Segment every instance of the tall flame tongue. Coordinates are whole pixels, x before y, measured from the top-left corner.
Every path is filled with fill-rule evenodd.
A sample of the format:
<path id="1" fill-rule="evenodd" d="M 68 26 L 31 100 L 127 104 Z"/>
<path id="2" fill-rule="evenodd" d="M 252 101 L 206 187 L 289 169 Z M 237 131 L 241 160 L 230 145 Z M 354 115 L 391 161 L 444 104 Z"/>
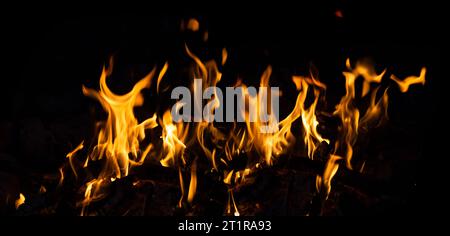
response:
<path id="1" fill-rule="evenodd" d="M 146 76 L 137 83 L 129 93 L 122 95 L 114 94 L 108 87 L 106 83 L 106 78 L 111 74 L 112 70 L 103 68 L 100 80 L 100 90 L 96 91 L 83 86 L 82 89 L 84 95 L 91 97 L 99 101 L 108 116 L 106 121 L 100 123 L 100 129 L 97 144 L 89 155 L 84 166 L 87 166 L 89 160 L 103 160 L 102 168 L 97 177 L 87 183 L 85 193 L 85 200 L 82 202 L 84 215 L 84 208 L 92 201 L 101 198 L 101 186 L 106 183 L 128 175 L 130 166 L 142 164 L 151 146 L 149 145 L 144 152 L 140 151 L 139 143 L 145 138 L 145 130 L 153 128 L 157 126 L 156 119 L 156 115 L 139 123 L 135 117 L 132 109 L 137 106 L 141 106 L 144 102 L 140 91 L 150 86 L 155 70 L 153 70 Z"/>
<path id="2" fill-rule="evenodd" d="M 301 90 L 298 96 L 296 106 L 293 110 L 301 114 L 301 118 L 302 123 L 304 143 L 307 149 L 308 157 L 312 159 L 314 157 L 314 153 L 320 143 L 324 142 L 329 144 L 329 140 L 322 137 L 317 130 L 319 123 L 317 119 L 316 113 L 316 109 L 319 99 L 323 98 L 323 94 L 326 89 L 326 85 L 322 83 L 314 77 L 313 73 L 311 72 L 309 77 L 297 76 L 293 76 L 292 80 L 296 86 L 297 90 Z M 305 108 L 305 103 L 306 97 L 311 90 L 313 91 L 314 97 L 313 103 L 307 108 Z"/>
<path id="3" fill-rule="evenodd" d="M 335 109 L 334 114 L 339 117 L 342 123 L 340 137 L 335 144 L 335 152 L 342 152 L 341 154 L 345 159 L 347 168 L 352 169 L 352 165 L 351 162 L 353 154 L 353 148 L 358 136 L 358 130 L 360 126 L 360 122 L 367 124 L 369 120 L 372 120 L 381 115 L 380 108 L 381 104 L 385 107 L 384 111 L 387 111 L 387 93 L 384 94 L 381 100 L 384 102 L 375 104 L 376 93 L 378 88 L 372 93 L 371 102 L 370 106 L 363 118 L 360 121 L 360 112 L 355 104 L 356 94 L 355 81 L 360 77 L 364 78 L 362 93 L 362 97 L 366 96 L 371 91 L 370 83 L 380 83 L 386 71 L 385 69 L 380 75 L 376 74 L 374 67 L 367 64 L 358 62 L 353 70 L 349 59 L 347 59 L 346 64 L 349 71 L 343 73 L 346 81 L 345 86 L 347 92 Z"/>

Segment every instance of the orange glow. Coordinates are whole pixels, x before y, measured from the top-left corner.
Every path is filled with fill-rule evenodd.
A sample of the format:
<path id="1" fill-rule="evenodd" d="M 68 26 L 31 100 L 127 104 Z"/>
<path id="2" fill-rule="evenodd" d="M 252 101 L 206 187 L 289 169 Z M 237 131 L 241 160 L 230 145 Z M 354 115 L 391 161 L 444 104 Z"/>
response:
<path id="1" fill-rule="evenodd" d="M 200 24 L 197 19 L 193 18 L 191 18 L 190 20 L 189 18 L 187 25 L 187 29 L 188 29 L 195 32 L 199 30 Z"/>
<path id="2" fill-rule="evenodd" d="M 225 65 L 226 62 L 228 57 L 228 53 L 226 49 L 224 47 L 222 50 L 222 63 L 220 64 Z"/>
<path id="3" fill-rule="evenodd" d="M 189 191 L 187 200 L 189 203 L 193 203 L 192 202 L 196 193 L 197 185 L 197 175 L 196 170 L 197 172 L 196 164 L 195 160 L 193 164 L 191 167 L 191 176 L 190 180 Z"/>
<path id="4" fill-rule="evenodd" d="M 98 135 L 98 143 L 90 155 L 90 160 L 97 160 L 105 158 L 108 164 L 104 166 L 104 169 L 100 175 L 102 177 L 111 177 L 120 178 L 128 175 L 130 165 L 137 165 L 143 162 L 145 157 L 139 155 L 139 141 L 145 139 L 145 130 L 153 128 L 157 126 L 155 115 L 139 124 L 134 116 L 133 107 L 143 105 L 143 99 L 140 93 L 142 89 L 149 87 L 155 70 L 151 72 L 136 84 L 130 92 L 124 95 L 118 95 L 113 93 L 108 87 L 106 83 L 106 77 L 112 72 L 104 68 L 100 80 L 100 91 L 98 92 L 83 86 L 83 94 L 91 97 L 99 101 L 108 115 L 107 121 L 103 123 L 100 131 Z"/>

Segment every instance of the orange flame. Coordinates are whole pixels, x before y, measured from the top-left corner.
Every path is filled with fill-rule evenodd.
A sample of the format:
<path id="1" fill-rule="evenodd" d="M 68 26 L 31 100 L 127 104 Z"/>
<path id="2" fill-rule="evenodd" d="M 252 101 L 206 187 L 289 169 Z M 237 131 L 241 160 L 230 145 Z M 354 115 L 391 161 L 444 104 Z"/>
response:
<path id="1" fill-rule="evenodd" d="M 191 167 L 191 175 L 189 189 L 187 201 L 190 203 L 192 203 L 196 193 L 197 187 L 197 173 L 196 175 L 197 167 L 195 160 Z"/>
<path id="2" fill-rule="evenodd" d="M 133 107 L 143 105 L 143 99 L 140 93 L 142 89 L 149 88 L 155 70 L 153 70 L 146 76 L 136 84 L 130 92 L 124 95 L 118 95 L 113 93 L 108 87 L 106 83 L 106 77 L 112 72 L 103 68 L 102 74 L 100 78 L 100 92 L 82 86 L 84 95 L 89 96 L 99 101 L 108 115 L 107 121 L 104 124 L 98 135 L 98 142 L 90 156 L 91 160 L 97 160 L 105 157 L 107 163 L 104 167 L 104 169 L 100 175 L 101 178 L 108 177 L 120 178 L 128 175 L 130 165 L 138 165 L 142 163 L 146 156 L 139 156 L 139 141 L 145 139 L 145 130 L 153 128 L 157 126 L 155 115 L 139 124 L 133 113 Z M 128 157 L 131 153 L 132 158 Z"/>
<path id="3" fill-rule="evenodd" d="M 83 208 L 81 214 L 84 215 L 86 207 L 92 202 L 102 198 L 103 194 L 101 190 L 102 185 L 112 182 L 117 179 L 128 175 L 130 167 L 134 165 L 141 165 L 152 146 L 150 144 L 142 154 L 138 143 L 145 138 L 145 130 L 153 128 L 157 126 L 155 115 L 139 124 L 134 115 L 133 108 L 143 104 L 143 98 L 140 91 L 150 86 L 155 70 L 153 70 L 146 76 L 137 83 L 129 93 L 122 95 L 114 94 L 108 87 L 106 83 L 106 78 L 112 73 L 112 62 L 109 69 L 103 68 L 100 78 L 100 91 L 96 91 L 82 86 L 83 95 L 88 96 L 98 100 L 108 115 L 106 122 L 99 123 L 100 127 L 97 144 L 91 152 L 85 162 L 84 167 L 87 167 L 89 159 L 93 161 L 104 159 L 103 167 L 98 176 L 87 183 L 85 191 L 85 197 L 81 204 Z M 82 142 L 76 149 L 67 155 L 70 161 L 74 153 L 84 147 Z M 75 173 L 76 173 L 72 163 L 70 164 Z"/>
<path id="4" fill-rule="evenodd" d="M 75 167 L 72 159 L 75 154 L 79 151 L 84 148 L 84 141 L 82 141 L 75 149 L 66 155 L 66 159 L 67 158 L 69 159 L 69 163 L 72 170 L 76 178 L 78 178 L 78 176 L 77 172 L 76 167 Z"/>
<path id="5" fill-rule="evenodd" d="M 185 163 L 183 152 L 186 147 L 184 141 L 188 132 L 188 129 L 183 129 L 183 123 L 177 123 L 176 125 L 172 123 L 172 117 L 169 110 L 164 113 L 161 126 L 163 127 L 162 139 L 163 141 L 163 148 L 166 154 L 160 161 L 161 165 L 167 167 L 175 165 L 178 163 L 178 158 L 181 158 L 182 162 Z"/>
<path id="6" fill-rule="evenodd" d="M 212 171 L 217 171 L 228 189 L 228 203 L 224 213 L 231 215 L 240 215 L 234 196 L 241 184 L 251 182 L 252 174 L 264 164 L 271 166 L 281 155 L 291 151 L 296 138 L 291 129 L 298 118 L 302 129 L 301 139 L 308 157 L 313 159 L 319 145 L 323 142 L 330 144 L 330 140 L 323 137 L 319 132 L 318 110 L 321 106 L 327 88 L 311 70 L 309 76 L 293 76 L 292 80 L 298 92 L 294 108 L 284 119 L 278 121 L 271 103 L 263 103 L 260 99 L 281 95 L 266 89 L 260 89 L 256 95 L 249 92 L 249 88 L 238 78 L 236 85 L 243 87 L 245 106 L 241 108 L 245 123 L 240 126 L 235 122 L 227 133 L 214 125 L 215 110 L 223 106 L 217 96 L 211 96 L 207 101 L 208 121 L 201 120 L 190 126 L 182 122 L 174 123 L 170 110 L 166 110 L 161 117 L 156 115 L 139 123 L 132 109 L 143 104 L 142 90 L 150 87 L 155 69 L 134 85 L 131 91 L 123 95 L 114 94 L 107 86 L 106 79 L 112 72 L 112 63 L 109 69 L 103 68 L 100 78 L 100 90 L 96 91 L 83 86 L 83 94 L 98 100 L 108 115 L 107 120 L 98 123 L 99 130 L 97 143 L 86 159 L 84 167 L 88 166 L 89 161 L 102 160 L 102 168 L 99 174 L 91 178 L 84 186 L 84 199 L 78 204 L 82 206 L 81 214 L 86 216 L 89 204 L 104 197 L 103 187 L 108 184 L 128 175 L 131 167 L 142 164 L 155 145 L 162 144 L 158 159 L 163 167 L 174 167 L 178 169 L 181 194 L 178 206 L 182 207 L 184 203 L 192 204 L 197 191 L 197 162 L 201 160 L 194 153 L 198 150 L 211 162 Z M 338 170 L 340 159 L 344 160 L 347 168 L 352 169 L 352 162 L 354 147 L 360 133 L 374 126 L 379 126 L 387 119 L 388 103 L 388 87 L 377 100 L 381 85 L 372 84 L 380 84 L 386 72 L 377 73 L 374 66 L 366 62 L 357 62 L 353 68 L 348 58 L 346 64 L 348 71 L 343 72 L 346 92 L 334 109 L 333 113 L 340 121 L 339 134 L 334 144 L 334 148 L 329 156 L 322 174 L 316 177 L 316 189 L 327 197 L 330 193 L 332 180 Z M 202 89 L 217 86 L 223 76 L 214 60 L 203 62 L 186 46 L 186 53 L 193 61 L 192 74 L 194 78 L 201 78 Z M 402 81 L 392 74 L 390 78 L 397 83 L 401 92 L 406 92 L 411 84 L 425 83 L 426 68 L 422 68 L 420 76 L 410 76 Z M 161 128 L 161 141 L 151 143 L 141 150 L 140 144 L 145 138 L 145 130 L 155 128 L 159 124 Z M 78 177 L 74 157 L 84 146 L 84 140 L 66 156 L 74 175 Z M 260 88 L 268 88 L 273 68 L 269 65 L 260 77 Z M 168 67 L 166 62 L 157 79 L 156 90 L 158 94 L 168 88 L 160 85 Z M 236 169 L 230 164 L 234 158 L 244 156 L 247 166 Z M 356 105 L 357 94 L 362 98 L 366 97 L 368 104 L 365 112 Z M 191 19 L 186 27 L 194 31 L 198 30 L 198 21 Z M 357 93 L 355 83 L 358 78 L 362 78 L 362 91 Z M 223 48 L 221 66 L 227 62 L 228 52 Z M 203 93 L 197 83 L 193 83 L 192 91 Z M 60 186 L 64 180 L 63 168 L 60 168 Z M 196 157 L 190 159 L 187 150 L 191 148 Z M 21 205 L 26 200 L 22 193 L 16 202 L 23 198 Z M 263 115 L 267 115 L 267 121 L 259 120 Z M 258 119 L 251 119 L 254 114 Z M 203 104 L 195 104 L 201 108 Z M 364 169 L 365 161 L 360 169 Z M 192 148 L 195 144 L 199 149 Z"/>
<path id="7" fill-rule="evenodd" d="M 392 74 L 390 78 L 397 83 L 399 87 L 401 92 L 404 93 L 408 91 L 410 85 L 415 84 L 420 84 L 424 85 L 425 83 L 426 68 L 424 66 L 421 70 L 420 75 L 418 76 L 409 76 L 404 79 L 405 80 L 400 80 L 399 78 Z"/>
<path id="8" fill-rule="evenodd" d="M 25 197 L 21 192 L 19 195 L 19 197 L 20 198 L 16 199 L 15 204 L 15 208 L 18 209 L 21 205 L 25 203 L 26 198 Z"/>
<path id="9" fill-rule="evenodd" d="M 334 176 L 339 168 L 339 164 L 337 163 L 342 157 L 334 155 L 331 155 L 326 164 L 323 175 L 321 176 L 317 176 L 316 179 L 316 187 L 317 191 L 322 192 L 324 191 L 326 193 L 326 197 L 327 197 L 331 190 L 331 181 Z"/>

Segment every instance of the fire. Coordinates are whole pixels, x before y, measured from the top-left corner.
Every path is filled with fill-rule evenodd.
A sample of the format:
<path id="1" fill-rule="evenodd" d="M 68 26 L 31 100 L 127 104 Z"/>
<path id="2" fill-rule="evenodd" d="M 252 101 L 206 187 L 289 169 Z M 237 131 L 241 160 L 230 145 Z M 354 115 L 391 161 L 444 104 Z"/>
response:
<path id="1" fill-rule="evenodd" d="M 90 154 L 90 160 L 99 160 L 105 157 L 107 164 L 100 175 L 102 178 L 109 177 L 121 178 L 123 176 L 127 176 L 131 165 L 138 165 L 142 163 L 146 156 L 139 156 L 139 142 L 145 138 L 145 130 L 153 128 L 157 126 L 155 115 L 139 124 L 133 113 L 133 108 L 143 104 L 143 98 L 140 93 L 142 89 L 149 88 L 155 70 L 153 70 L 133 87 L 132 91 L 124 95 L 118 95 L 113 93 L 108 87 L 106 83 L 106 77 L 113 71 L 103 68 L 100 80 L 100 91 L 98 92 L 83 86 L 83 94 L 98 100 L 108 114 L 107 120 L 103 123 L 100 131 L 98 135 L 98 142 L 94 149 Z M 129 155 L 133 156 L 130 159 Z"/>
<path id="2" fill-rule="evenodd" d="M 196 193 L 197 185 L 197 177 L 196 170 L 197 172 L 196 163 L 195 160 L 191 167 L 191 175 L 189 189 L 187 200 L 190 203 L 192 203 Z"/>
<path id="3" fill-rule="evenodd" d="M 386 108 L 383 110 L 387 112 L 387 93 L 385 93 L 382 99 L 383 103 L 379 103 L 375 104 L 376 92 L 378 88 L 372 93 L 371 101 L 371 105 L 364 116 L 360 120 L 360 110 L 355 105 L 356 93 L 355 82 L 360 77 L 364 78 L 361 97 L 365 97 L 371 90 L 370 83 L 380 83 L 387 70 L 383 70 L 380 74 L 376 74 L 374 67 L 366 63 L 357 62 L 354 70 L 351 66 L 350 61 L 348 58 L 346 64 L 348 71 L 343 73 L 346 81 L 345 85 L 346 93 L 339 103 L 336 108 L 333 114 L 339 117 L 342 123 L 340 137 L 341 138 L 335 142 L 335 152 L 342 152 L 342 154 L 345 158 L 347 168 L 352 169 L 352 165 L 351 162 L 353 154 L 353 148 L 358 136 L 358 130 L 360 127 L 360 121 L 367 125 L 368 121 L 374 119 L 381 115 L 380 108 L 381 104 Z"/>
<path id="4" fill-rule="evenodd" d="M 327 197 L 331 190 L 331 181 L 336 173 L 339 167 L 338 161 L 342 159 L 342 157 L 334 155 L 331 155 L 328 160 L 327 162 L 322 176 L 317 176 L 316 181 L 316 187 L 317 191 L 326 193 L 325 194 L 327 199 Z"/>
<path id="5" fill-rule="evenodd" d="M 106 79 L 112 72 L 112 62 L 107 70 L 104 66 L 100 79 L 100 90 L 98 91 L 82 86 L 83 95 L 96 99 L 107 113 L 107 120 L 99 123 L 99 129 L 97 145 L 91 150 L 85 162 L 84 167 L 85 169 L 88 165 L 89 160 L 94 161 L 103 161 L 102 168 L 99 174 L 93 179 L 86 184 L 84 199 L 81 204 L 83 206 L 82 215 L 85 214 L 85 209 L 90 203 L 103 197 L 101 190 L 103 185 L 128 175 L 130 167 L 142 164 L 152 145 L 148 145 L 142 153 L 139 144 L 145 137 L 145 130 L 155 128 L 157 124 L 155 115 L 139 123 L 134 115 L 133 108 L 142 105 L 144 101 L 141 92 L 144 88 L 149 88 L 155 72 L 155 69 L 137 83 L 130 92 L 123 95 L 118 95 L 112 92 L 107 85 Z M 72 169 L 76 176 L 76 171 L 72 161 L 73 155 L 83 148 L 83 141 L 78 147 L 67 155 Z M 63 173 L 61 169 L 61 177 Z"/>
<path id="6" fill-rule="evenodd" d="M 79 151 L 84 148 L 84 141 L 82 141 L 75 149 L 66 155 L 66 159 L 67 158 L 69 159 L 69 163 L 72 170 L 76 178 L 77 177 L 78 177 L 76 168 L 74 164 L 72 158 L 73 160 L 74 155 Z M 62 173 L 62 168 L 61 171 Z"/>
<path id="7" fill-rule="evenodd" d="M 186 163 L 186 160 L 184 159 L 183 152 L 187 146 L 183 142 L 188 132 L 188 129 L 183 129 L 183 124 L 179 123 L 176 125 L 172 123 L 172 117 L 170 111 L 166 111 L 163 116 L 162 120 L 161 125 L 163 129 L 162 135 L 163 145 L 163 149 L 166 153 L 164 157 L 160 161 L 161 165 L 167 167 L 177 165 L 181 161 L 182 163 Z"/>
<path id="8" fill-rule="evenodd" d="M 336 173 L 339 167 L 338 161 L 343 158 L 346 163 L 346 167 L 351 170 L 353 169 L 352 161 L 353 153 L 353 147 L 358 139 L 358 134 L 371 128 L 379 126 L 388 119 L 388 91 L 389 87 L 385 89 L 381 97 L 377 100 L 377 96 L 380 86 L 372 89 L 370 84 L 375 83 L 379 84 L 382 80 L 386 72 L 386 69 L 379 74 L 376 73 L 373 65 L 361 62 L 357 62 L 354 70 L 351 66 L 350 60 L 347 59 L 346 64 L 348 71 L 343 73 L 346 80 L 345 89 L 346 87 L 346 93 L 337 105 L 333 114 L 341 119 L 340 137 L 336 140 L 333 153 L 327 161 L 323 175 L 316 178 L 316 186 L 318 191 L 327 197 L 331 189 L 331 180 Z M 369 104 L 363 116 L 360 118 L 360 110 L 355 106 L 356 94 L 355 80 L 360 77 L 364 78 L 361 97 L 365 97 L 369 93 L 371 93 Z M 402 81 L 393 75 L 390 78 L 398 84 L 401 92 L 406 92 L 411 84 L 425 84 L 425 77 L 426 69 L 424 66 L 419 77 L 411 76 Z M 362 170 L 365 165 L 364 161 L 359 169 Z"/>
<path id="9" fill-rule="evenodd" d="M 21 205 L 25 203 L 26 198 L 25 197 L 21 192 L 19 195 L 19 197 L 20 198 L 16 199 L 15 204 L 15 208 L 18 209 Z"/>
<path id="10" fill-rule="evenodd" d="M 281 119 L 275 116 L 276 107 L 268 100 L 279 97 L 283 94 L 277 90 L 269 90 L 272 68 L 269 64 L 260 77 L 260 90 L 255 92 L 245 85 L 244 78 L 238 78 L 235 87 L 242 87 L 244 104 L 240 108 L 243 115 L 243 123 L 235 122 L 227 126 L 219 126 L 214 122 L 216 117 L 221 115 L 218 110 L 224 106 L 218 96 L 217 86 L 223 78 L 221 70 L 227 61 L 228 53 L 226 49 L 221 50 L 221 60 L 217 62 L 213 60 L 204 62 L 186 46 L 186 54 L 193 61 L 189 71 L 193 81 L 189 89 L 196 94 L 210 93 L 206 100 L 193 98 L 193 107 L 202 107 L 206 101 L 205 109 L 201 111 L 204 118 L 188 125 L 185 121 L 174 121 L 171 112 L 180 110 L 184 104 L 178 103 L 171 109 L 162 108 L 140 123 L 135 116 L 133 109 L 144 104 L 142 90 L 149 89 L 156 71 L 155 69 L 134 85 L 131 91 L 123 95 L 117 95 L 108 88 L 106 79 L 112 72 L 112 62 L 108 69 L 103 68 L 99 81 L 100 87 L 99 91 L 82 86 L 83 95 L 96 99 L 100 103 L 107 114 L 107 119 L 98 123 L 98 135 L 96 144 L 90 149 L 82 167 L 89 175 L 82 188 L 83 199 L 78 205 L 83 216 L 89 214 L 88 208 L 91 203 L 106 197 L 105 186 L 110 185 L 118 179 L 128 176 L 132 167 L 142 165 L 147 157 L 158 161 L 161 166 L 177 170 L 181 195 L 178 204 L 179 208 L 192 206 L 195 202 L 195 197 L 201 190 L 198 179 L 204 172 L 204 166 L 219 176 L 217 182 L 226 186 L 228 201 L 223 211 L 228 215 L 241 215 L 236 199 L 239 199 L 239 188 L 243 185 L 252 183 L 253 174 L 262 168 L 270 168 L 281 158 L 287 158 L 297 151 L 296 143 L 300 144 L 300 152 L 306 158 L 315 159 L 319 145 L 330 145 L 330 152 L 320 156 L 325 158 L 323 172 L 316 176 L 316 190 L 326 200 L 331 191 L 333 178 L 337 173 L 341 164 L 351 171 L 356 165 L 360 171 L 364 168 L 365 162 L 355 161 L 353 155 L 359 151 L 355 146 L 359 136 L 374 127 L 381 126 L 388 118 L 389 87 L 384 88 L 381 82 L 387 73 L 386 69 L 379 71 L 368 61 L 356 62 L 353 67 L 348 58 L 346 62 L 347 70 L 343 72 L 345 83 L 345 93 L 334 107 L 328 110 L 325 98 L 327 86 L 319 80 L 317 74 L 312 71 L 306 76 L 294 75 L 291 79 L 297 91 L 295 105 L 287 116 Z M 338 133 L 335 138 L 325 137 L 320 132 L 319 121 L 323 112 L 339 121 Z M 425 84 L 426 67 L 423 67 L 419 76 L 410 76 L 402 81 L 393 75 L 389 76 L 399 87 L 401 92 L 406 92 L 412 84 Z M 67 154 L 68 163 L 75 177 L 79 178 L 80 164 L 76 158 L 85 145 L 83 140 L 78 146 Z M 170 65 L 166 62 L 157 77 L 156 92 L 159 96 L 171 86 L 163 86 L 163 79 Z M 158 126 L 162 129 L 154 129 L 161 138 L 157 140 L 148 140 L 147 145 L 143 145 L 147 131 Z M 102 168 L 95 174 L 89 172 L 88 165 L 96 160 Z M 61 168 L 59 186 L 64 182 L 65 169 Z M 357 91 L 356 81 L 362 80 L 362 91 Z M 297 124 L 302 132 L 292 132 Z M 238 167 L 233 163 L 237 161 L 244 163 Z M 138 185 L 139 181 L 134 181 L 132 185 Z M 367 102 L 360 105 L 359 100 Z M 191 26 L 195 32 L 195 23 Z M 214 88 L 210 92 L 205 88 Z"/>
<path id="11" fill-rule="evenodd" d="M 302 104 L 299 108 L 301 113 L 302 122 L 304 131 L 304 143 L 306 146 L 308 154 L 308 157 L 312 159 L 314 155 L 314 152 L 317 148 L 318 144 L 324 142 L 328 144 L 331 142 L 329 140 L 322 137 L 317 130 L 319 123 L 316 116 L 316 109 L 319 99 L 322 98 L 323 94 L 326 89 L 326 85 L 315 79 L 313 73 L 311 72 L 309 77 L 298 77 L 304 79 L 304 83 L 300 83 L 301 87 L 296 86 L 298 91 L 300 87 L 303 88 L 303 93 L 305 93 L 304 97 L 308 91 L 309 87 L 313 90 L 314 100 L 312 104 L 306 110 L 304 107 L 305 98 L 302 98 Z M 294 77 L 293 80 L 295 84 L 296 77 Z"/>
<path id="12" fill-rule="evenodd" d="M 233 192 L 231 189 L 228 192 L 229 195 L 228 200 L 226 213 L 229 215 L 239 216 L 240 214 L 235 202 Z"/>
<path id="13" fill-rule="evenodd" d="M 418 76 L 409 76 L 404 79 L 405 80 L 400 80 L 399 78 L 392 74 L 390 78 L 397 83 L 399 87 L 401 92 L 404 93 L 408 91 L 410 85 L 415 84 L 420 84 L 424 85 L 425 83 L 426 68 L 424 66 L 421 70 L 420 75 Z"/>
<path id="14" fill-rule="evenodd" d="M 221 106 L 220 101 L 217 96 L 212 96 L 208 101 L 207 107 L 209 112 L 206 116 L 207 121 L 196 122 L 194 130 L 197 141 L 204 153 L 210 160 L 214 167 L 217 169 L 215 157 L 215 148 L 208 148 L 207 143 L 205 139 L 205 135 L 209 135 L 211 137 L 211 141 L 216 147 L 219 142 L 225 141 L 225 135 L 218 129 L 214 125 L 213 120 L 215 115 L 215 111 Z M 222 77 L 222 74 L 219 70 L 215 61 L 213 60 L 203 63 L 196 55 L 191 52 L 187 46 L 185 47 L 187 55 L 195 62 L 195 66 L 192 69 L 192 74 L 193 78 L 201 78 L 203 83 L 193 83 L 192 88 L 195 94 L 199 92 L 203 93 L 205 88 L 211 87 L 215 88 Z M 222 49 L 222 64 L 226 63 L 227 55 L 226 49 Z M 198 99 L 194 99 L 194 106 L 198 107 L 202 107 Z M 217 90 L 214 88 L 213 94 L 217 94 Z"/>

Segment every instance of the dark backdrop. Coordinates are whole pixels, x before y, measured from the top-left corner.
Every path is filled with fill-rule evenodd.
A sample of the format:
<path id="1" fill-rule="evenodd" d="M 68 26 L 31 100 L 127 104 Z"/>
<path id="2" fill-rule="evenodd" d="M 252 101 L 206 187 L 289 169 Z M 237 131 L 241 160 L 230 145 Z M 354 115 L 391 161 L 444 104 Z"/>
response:
<path id="1" fill-rule="evenodd" d="M 283 76 L 295 73 L 306 73 L 311 64 L 318 68 L 322 80 L 329 85 L 329 96 L 332 102 L 342 95 L 344 83 L 341 74 L 347 57 L 354 59 L 369 57 L 375 61 L 379 70 L 385 67 L 392 73 L 405 76 L 418 73 L 422 65 L 428 68 L 427 83 L 424 88 L 413 88 L 409 94 L 393 93 L 389 110 L 393 125 L 398 124 L 400 131 L 386 138 L 387 147 L 398 145 L 411 151 L 417 159 L 400 161 L 396 173 L 400 188 L 413 183 L 418 184 L 418 190 L 414 190 L 408 206 L 414 211 L 430 209 L 429 200 L 442 199 L 433 186 L 434 180 L 442 178 L 438 167 L 442 162 L 437 137 L 433 134 L 443 126 L 436 114 L 441 89 L 442 51 L 445 44 L 443 10 L 431 4 L 411 3 L 396 4 L 376 1 L 363 5 L 343 0 L 330 3 L 307 4 L 302 2 L 282 3 L 277 1 L 245 4 L 233 2 L 175 3 L 109 4 L 49 3 L 16 3 L 2 7 L 0 25 L 1 41 L 0 48 L 1 58 L 0 93 L 1 117 L 0 152 L 5 156 L 0 170 L 13 176 L 29 175 L 34 171 L 44 172 L 56 169 L 64 160 L 65 152 L 91 133 L 92 121 L 84 116 L 94 102 L 81 95 L 81 84 L 96 88 L 101 69 L 109 56 L 115 55 L 120 69 L 118 74 L 129 78 L 129 82 L 111 83 L 117 91 L 126 91 L 143 75 L 156 65 L 160 68 L 166 60 L 174 66 L 187 60 L 183 48 L 186 41 L 202 58 L 219 58 L 221 48 L 226 47 L 230 54 L 225 71 L 232 80 L 234 76 L 258 77 L 269 63 L 274 67 L 274 73 Z M 203 43 L 201 34 L 180 32 L 179 21 L 194 17 L 200 21 L 200 32 L 208 31 L 209 39 Z M 338 10 L 342 12 L 342 17 L 335 15 Z"/>

